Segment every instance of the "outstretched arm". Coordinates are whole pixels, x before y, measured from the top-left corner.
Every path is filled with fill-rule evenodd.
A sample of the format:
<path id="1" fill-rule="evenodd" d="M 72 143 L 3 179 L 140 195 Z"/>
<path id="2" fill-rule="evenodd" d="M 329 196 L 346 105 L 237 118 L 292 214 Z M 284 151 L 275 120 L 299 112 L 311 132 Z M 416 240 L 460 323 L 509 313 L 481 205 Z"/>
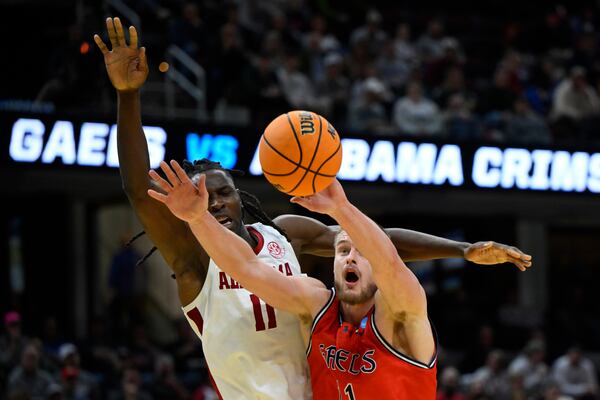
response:
<path id="1" fill-rule="evenodd" d="M 196 186 L 176 161 L 171 161 L 171 168 L 163 165 L 168 181 L 163 179 L 155 171 L 150 171 L 150 175 L 160 186 L 164 194 L 151 189 L 147 191 L 151 197 L 166 205 L 175 216 L 188 223 L 191 230 L 204 249 L 221 269 L 239 282 L 248 290 L 257 295 L 274 307 L 306 317 L 312 316 L 315 308 L 325 302 L 329 292 L 322 283 L 314 279 L 305 277 L 288 277 L 258 259 L 246 241 L 220 224 L 208 211 L 208 195 L 205 185 L 206 175 L 201 175 Z"/>
<path id="2" fill-rule="evenodd" d="M 138 49 L 138 37 L 135 27 L 129 27 L 129 45 L 127 45 L 123 28 L 119 18 L 107 18 L 106 24 L 112 50 L 109 50 L 98 34 L 93 37 L 103 54 L 106 68 L 111 82 L 117 92 L 118 102 L 117 141 L 119 164 L 123 187 L 145 230 L 177 277 L 179 296 L 182 304 L 188 304 L 198 295 L 204 279 L 209 257 L 199 246 L 185 223 L 173 216 L 165 206 L 148 198 L 147 190 L 152 187 L 146 171 L 150 168 L 147 142 L 142 128 L 139 90 L 144 83 L 148 74 L 148 66 L 144 47 Z"/>
<path id="3" fill-rule="evenodd" d="M 435 347 L 427 316 L 427 305 L 425 293 L 416 277 L 405 265 L 387 234 L 373 221 L 348 201 L 340 183 L 335 179 L 330 186 L 320 192 L 305 198 L 294 197 L 292 201 L 299 204 L 312 211 L 328 214 L 338 222 L 362 256 L 368 260 L 372 270 L 373 279 L 378 288 L 375 299 L 377 325 L 382 329 L 383 335 L 390 339 L 394 338 L 400 325 L 408 342 L 405 346 L 417 360 L 429 363 Z M 342 241 L 340 246 L 346 246 Z"/>
<path id="4" fill-rule="evenodd" d="M 371 265 L 375 282 L 385 297 L 391 297 L 388 303 L 401 305 L 402 310 L 417 314 L 426 314 L 425 294 L 414 274 L 406 267 L 389 237 L 377 224 L 348 201 L 340 183 L 336 179 L 330 186 L 320 192 L 308 197 L 293 197 L 291 201 L 315 212 L 327 214 L 336 220 L 351 239 L 355 246 Z"/>
<path id="5" fill-rule="evenodd" d="M 400 256 L 404 261 L 414 261 L 447 258 L 463 258 L 476 264 L 496 264 L 508 262 L 513 264 L 518 268 L 523 271 L 531 266 L 531 256 L 524 253 L 514 247 L 490 241 L 473 243 L 459 242 L 412 230 L 397 228 L 385 229 Z M 286 214 L 275 218 L 274 222 L 286 231 L 296 251 L 300 254 L 310 254 L 327 257 L 333 256 L 333 247 L 335 234 L 338 228 L 337 226 L 328 226 L 312 218 Z"/>

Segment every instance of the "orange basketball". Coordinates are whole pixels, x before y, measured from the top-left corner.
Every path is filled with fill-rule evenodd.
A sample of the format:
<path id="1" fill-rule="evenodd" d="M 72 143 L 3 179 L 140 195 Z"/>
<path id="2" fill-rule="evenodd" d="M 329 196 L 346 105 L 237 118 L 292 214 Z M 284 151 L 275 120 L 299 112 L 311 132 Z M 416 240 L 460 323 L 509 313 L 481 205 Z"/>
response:
<path id="1" fill-rule="evenodd" d="M 334 179 L 340 167 L 342 159 L 342 151 L 340 139 L 334 127 L 324 118 L 313 112 L 297 110 L 278 116 L 266 128 L 261 138 L 259 146 L 259 158 L 263 172 L 268 181 L 279 190 L 293 196 L 307 196 L 315 193 L 327 187 Z"/>

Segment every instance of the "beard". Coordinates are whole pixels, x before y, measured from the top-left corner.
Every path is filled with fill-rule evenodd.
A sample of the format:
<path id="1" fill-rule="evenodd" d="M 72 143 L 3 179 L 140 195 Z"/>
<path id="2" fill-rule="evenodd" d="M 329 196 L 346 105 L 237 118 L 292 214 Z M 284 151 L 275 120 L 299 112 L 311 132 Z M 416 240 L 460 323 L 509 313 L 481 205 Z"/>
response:
<path id="1" fill-rule="evenodd" d="M 352 293 L 346 290 L 343 283 L 335 282 L 336 293 L 337 297 L 343 302 L 352 305 L 360 304 L 364 303 L 373 298 L 375 293 L 377 290 L 377 286 L 373 283 L 369 283 L 366 288 L 362 289 L 359 293 Z"/>

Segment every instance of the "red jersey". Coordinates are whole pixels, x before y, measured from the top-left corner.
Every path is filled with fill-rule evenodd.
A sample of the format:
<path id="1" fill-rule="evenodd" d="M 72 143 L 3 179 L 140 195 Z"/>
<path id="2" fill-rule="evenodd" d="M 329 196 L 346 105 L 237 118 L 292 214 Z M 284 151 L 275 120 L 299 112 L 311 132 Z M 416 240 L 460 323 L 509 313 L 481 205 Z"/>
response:
<path id="1" fill-rule="evenodd" d="M 375 324 L 374 307 L 365 316 L 358 327 L 341 320 L 340 303 L 333 288 L 332 293 L 326 305 L 317 315 L 313 323 L 310 342 L 307 354 L 310 370 L 314 400 L 365 400 L 369 399 L 386 400 L 436 400 L 436 378 L 437 340 L 435 353 L 429 364 L 425 364 L 403 354 L 392 347 L 379 332 Z"/>

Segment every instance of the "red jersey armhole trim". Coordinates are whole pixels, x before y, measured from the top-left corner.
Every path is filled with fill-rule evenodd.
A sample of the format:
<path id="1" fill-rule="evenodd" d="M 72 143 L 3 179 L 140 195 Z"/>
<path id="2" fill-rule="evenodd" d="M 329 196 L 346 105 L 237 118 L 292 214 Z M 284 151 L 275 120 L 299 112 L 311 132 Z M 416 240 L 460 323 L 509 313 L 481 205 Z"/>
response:
<path id="1" fill-rule="evenodd" d="M 255 237 L 257 241 L 257 245 L 253 248 L 254 254 L 258 255 L 262 249 L 264 245 L 264 238 L 262 234 L 252 226 L 246 226 L 246 227 L 250 234 L 254 236 Z"/>

